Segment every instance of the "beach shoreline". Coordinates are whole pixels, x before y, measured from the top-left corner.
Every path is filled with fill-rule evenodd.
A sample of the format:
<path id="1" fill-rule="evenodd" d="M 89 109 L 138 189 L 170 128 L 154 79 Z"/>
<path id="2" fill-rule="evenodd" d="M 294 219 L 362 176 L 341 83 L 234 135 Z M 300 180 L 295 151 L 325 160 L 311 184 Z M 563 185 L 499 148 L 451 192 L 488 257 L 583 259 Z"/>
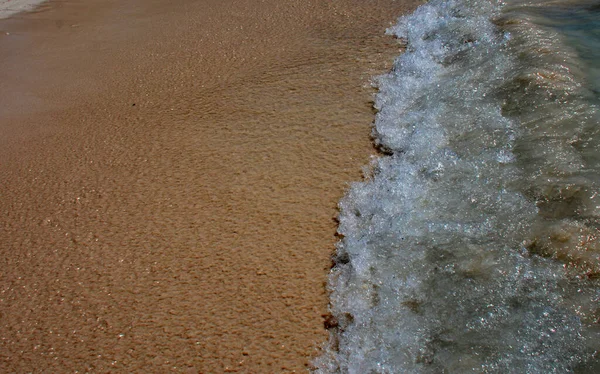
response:
<path id="1" fill-rule="evenodd" d="M 47 0 L 0 0 L 0 19 L 4 19 L 19 13 L 30 11 L 34 9 Z"/>
<path id="2" fill-rule="evenodd" d="M 0 132 L 0 190 L 1 226 L 0 366 L 5 372 L 94 370 L 140 371 L 149 369 L 191 372 L 304 372 L 328 337 L 323 325 L 328 303 L 325 287 L 335 242 L 337 204 L 349 182 L 361 178 L 361 168 L 374 152 L 369 134 L 372 119 L 370 78 L 388 68 L 401 46 L 383 33 L 386 27 L 419 4 L 389 0 L 327 2 L 315 0 L 305 2 L 238 0 L 229 4 L 183 0 L 176 5 L 160 0 L 127 2 L 91 0 L 85 6 L 74 2 L 47 3 L 43 10 L 0 21 Z"/>

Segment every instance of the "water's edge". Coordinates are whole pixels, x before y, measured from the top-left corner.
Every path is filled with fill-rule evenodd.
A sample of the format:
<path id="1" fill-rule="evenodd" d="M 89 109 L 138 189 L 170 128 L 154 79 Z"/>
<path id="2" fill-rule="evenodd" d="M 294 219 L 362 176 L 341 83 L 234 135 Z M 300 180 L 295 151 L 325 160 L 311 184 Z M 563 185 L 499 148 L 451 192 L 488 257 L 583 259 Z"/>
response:
<path id="1" fill-rule="evenodd" d="M 375 142 L 387 155 L 376 160 L 365 182 L 355 183 L 340 204 L 339 241 L 335 266 L 330 276 L 331 310 L 336 322 L 326 353 L 315 362 L 319 372 L 376 372 L 461 373 L 465 372 L 540 373 L 591 372 L 597 363 L 600 265 L 598 178 L 600 174 L 597 68 L 586 62 L 586 52 L 554 24 L 548 24 L 553 9 L 581 7 L 597 15 L 597 4 L 504 3 L 482 0 L 430 1 L 388 31 L 407 41 L 407 51 L 396 60 L 393 71 L 377 80 L 380 92 L 374 105 L 378 111 L 374 131 Z"/>
<path id="2" fill-rule="evenodd" d="M 7 18 L 16 14 L 23 12 L 30 11 L 34 9 L 47 0 L 0 0 L 0 19 Z"/>

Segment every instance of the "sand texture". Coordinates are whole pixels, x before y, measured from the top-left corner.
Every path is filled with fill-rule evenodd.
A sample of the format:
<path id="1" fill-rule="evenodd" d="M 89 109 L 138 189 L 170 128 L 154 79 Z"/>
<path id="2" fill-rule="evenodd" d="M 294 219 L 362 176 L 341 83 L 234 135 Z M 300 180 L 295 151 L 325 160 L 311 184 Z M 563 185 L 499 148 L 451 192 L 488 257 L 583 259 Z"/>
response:
<path id="1" fill-rule="evenodd" d="M 369 137 L 372 119 L 370 77 L 385 70 L 400 46 L 382 32 L 397 16 L 415 5 L 392 0 L 230 0 L 131 0 L 49 1 L 40 10 L 0 21 L 0 298 L 0 372 L 246 372 L 251 373 L 304 372 L 327 338 L 322 315 L 327 312 L 326 278 L 334 245 L 336 205 L 349 181 L 358 180 L 373 151 Z"/>

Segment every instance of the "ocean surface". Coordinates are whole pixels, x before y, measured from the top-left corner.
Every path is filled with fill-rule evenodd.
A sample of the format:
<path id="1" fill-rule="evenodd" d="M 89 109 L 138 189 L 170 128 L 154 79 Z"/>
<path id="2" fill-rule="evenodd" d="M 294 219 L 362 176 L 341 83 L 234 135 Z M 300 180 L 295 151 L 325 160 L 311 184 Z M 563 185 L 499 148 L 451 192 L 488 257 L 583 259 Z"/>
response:
<path id="1" fill-rule="evenodd" d="M 377 78 L 376 118 L 372 137 L 383 153 L 368 169 L 365 181 L 353 184 L 340 205 L 338 251 L 329 281 L 331 296 L 331 338 L 324 354 L 314 362 L 319 373 L 600 373 L 600 114 L 600 1 L 544 1 L 434 0 L 401 19 L 388 31 L 406 43 L 406 52 L 397 58 L 390 73 Z"/>
<path id="2" fill-rule="evenodd" d="M 6 18 L 15 14 L 27 11 L 31 11 L 38 5 L 47 0 L 0 0 L 0 19 Z"/>

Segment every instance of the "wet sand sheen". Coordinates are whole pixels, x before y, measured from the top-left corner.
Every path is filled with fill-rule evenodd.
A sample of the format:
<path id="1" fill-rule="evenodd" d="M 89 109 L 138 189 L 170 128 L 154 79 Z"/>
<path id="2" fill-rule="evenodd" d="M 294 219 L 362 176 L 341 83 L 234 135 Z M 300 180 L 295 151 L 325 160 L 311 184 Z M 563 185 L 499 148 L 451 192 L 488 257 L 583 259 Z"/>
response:
<path id="1" fill-rule="evenodd" d="M 0 219 L 0 367 L 5 371 L 141 370 L 207 372 L 283 372 L 304 370 L 327 337 L 322 316 L 328 310 L 324 285 L 334 243 L 336 204 L 348 181 L 357 180 L 372 151 L 369 135 L 371 120 L 369 77 L 384 70 L 398 50 L 396 43 L 381 33 L 396 16 L 415 5 L 388 0 L 302 1 L 131 1 L 91 0 L 84 5 L 71 2 L 49 2 L 36 12 L 0 22 L 0 132 L 0 207 L 4 213 Z"/>

